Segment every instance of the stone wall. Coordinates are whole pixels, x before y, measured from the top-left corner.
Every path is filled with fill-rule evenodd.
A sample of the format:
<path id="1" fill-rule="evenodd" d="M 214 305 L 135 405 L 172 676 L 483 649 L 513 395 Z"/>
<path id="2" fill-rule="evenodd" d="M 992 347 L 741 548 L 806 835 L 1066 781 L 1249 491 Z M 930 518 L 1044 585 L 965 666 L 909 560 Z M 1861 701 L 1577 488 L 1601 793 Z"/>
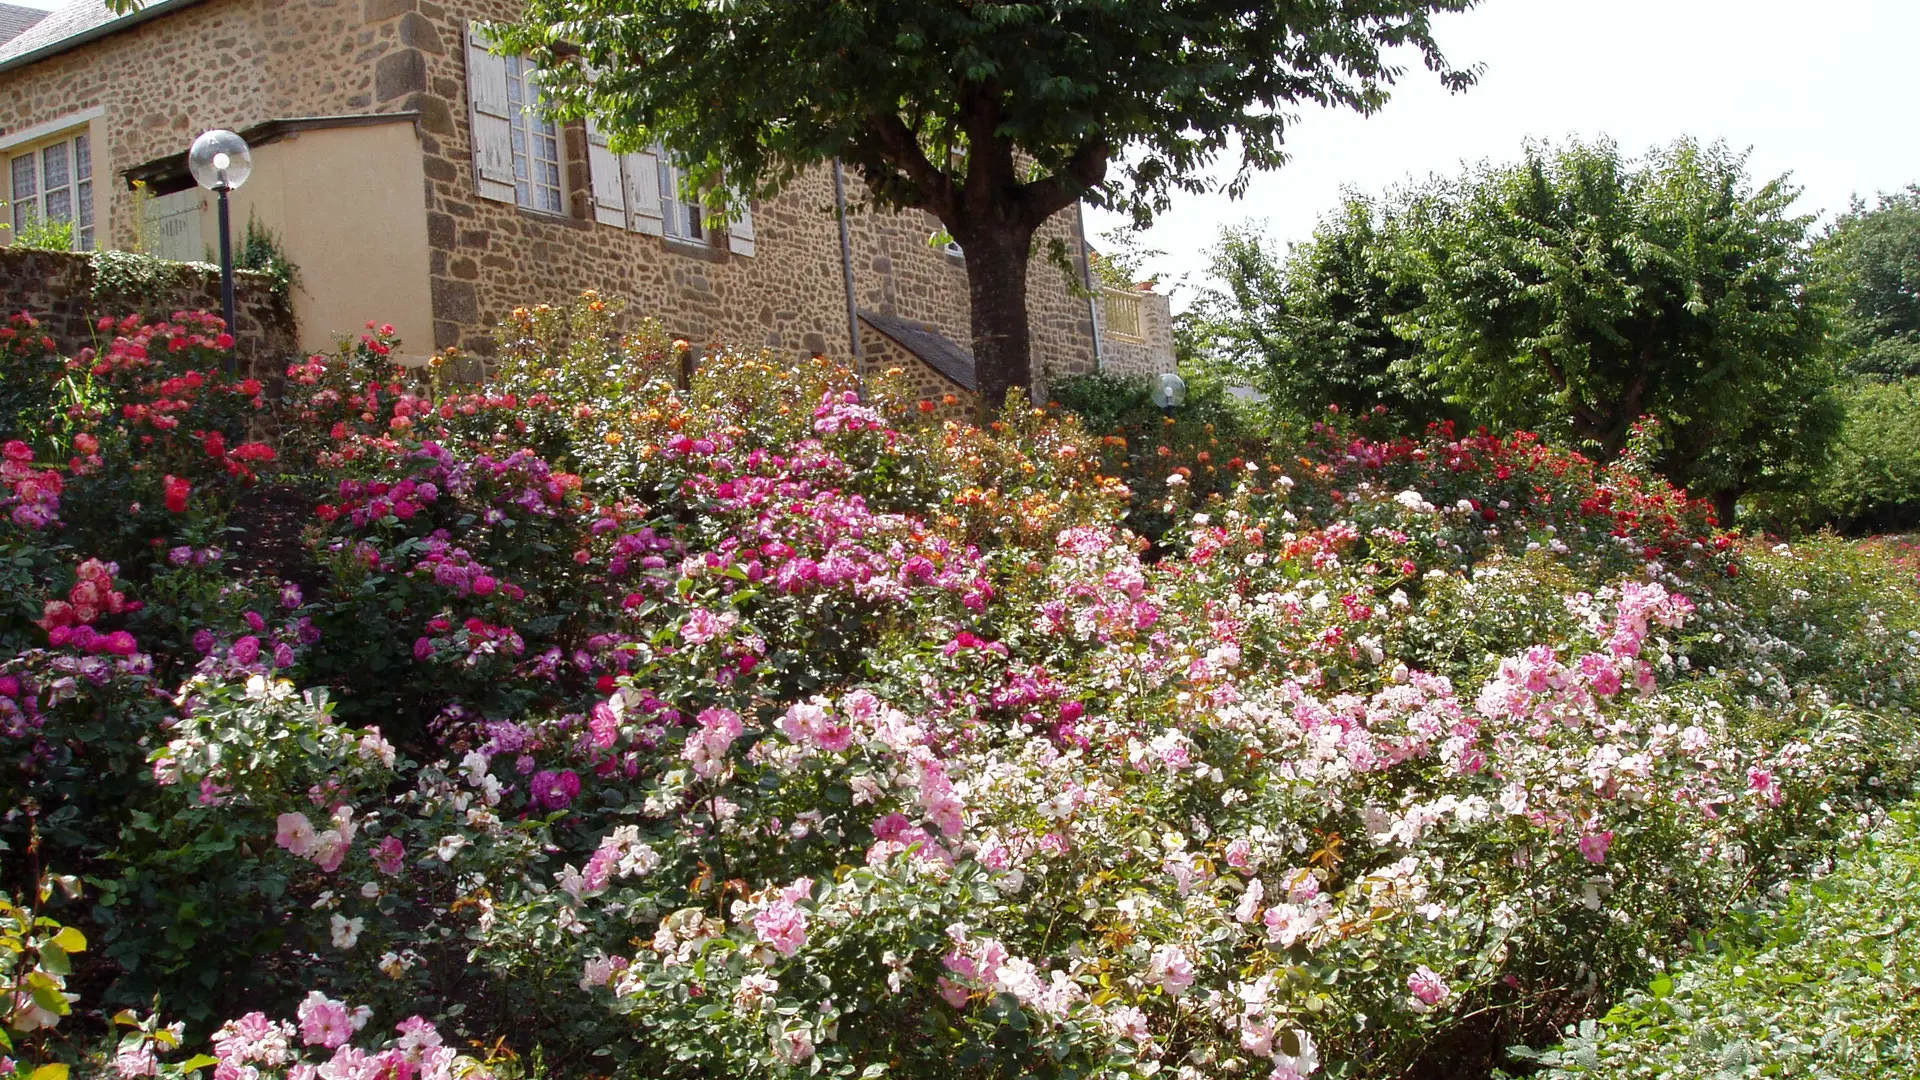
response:
<path id="1" fill-rule="evenodd" d="M 90 122 L 99 184 L 109 192 L 103 246 L 130 246 L 134 205 L 119 172 L 183 149 L 199 130 L 217 126 L 240 130 L 272 119 L 413 110 L 424 167 L 433 348 L 456 346 L 484 355 L 492 350 L 491 328 L 516 306 L 561 300 L 588 288 L 626 296 L 634 316 L 654 315 L 673 332 L 697 341 L 847 355 L 846 296 L 829 169 L 811 169 L 778 198 L 754 207 L 757 253 L 752 257 L 635 233 L 591 221 L 585 131 L 578 123 L 563 130 L 568 213 L 544 214 L 477 198 L 468 120 L 465 36 L 469 21 L 508 21 L 520 11 L 515 0 L 206 0 L 124 32 L 0 76 L 0 136 L 98 106 L 104 113 Z M 926 243 L 939 226 L 924 214 L 857 213 L 850 218 L 856 298 L 860 306 L 934 325 L 958 343 L 971 341 L 964 262 Z M 1065 274 L 1044 260 L 1048 241 L 1059 238 L 1079 253 L 1078 208 L 1059 214 L 1039 239 L 1029 287 L 1037 378 L 1093 368 L 1092 319 L 1085 300 L 1073 297 Z M 860 180 L 848 175 L 849 198 L 861 197 Z"/>
<path id="2" fill-rule="evenodd" d="M 92 256 L 62 252 L 0 248 L 0 297 L 4 297 L 5 315 L 24 311 L 38 318 L 64 354 L 100 344 L 95 328 L 101 316 L 121 317 L 134 311 L 164 319 L 181 310 L 202 310 L 219 313 L 221 305 L 219 270 L 202 264 L 162 264 L 170 271 L 171 283 L 151 295 L 96 294 L 97 272 Z M 247 271 L 236 274 L 236 351 L 246 365 L 260 375 L 278 370 L 297 352 L 297 336 L 291 309 L 272 291 L 265 278 Z"/>

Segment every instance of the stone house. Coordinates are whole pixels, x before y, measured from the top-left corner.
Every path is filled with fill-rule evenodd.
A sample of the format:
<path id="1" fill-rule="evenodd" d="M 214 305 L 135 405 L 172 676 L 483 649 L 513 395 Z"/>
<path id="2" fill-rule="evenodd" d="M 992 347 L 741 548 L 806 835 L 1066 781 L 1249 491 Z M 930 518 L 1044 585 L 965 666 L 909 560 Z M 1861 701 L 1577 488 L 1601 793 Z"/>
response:
<path id="1" fill-rule="evenodd" d="M 150 0 L 138 11 L 116 17 L 98 0 L 79 0 L 40 19 L 1 11 L 0 72 L 0 186 L 16 225 L 53 217 L 74 222 L 74 246 L 141 249 L 183 260 L 203 259 L 216 243 L 210 196 L 193 186 L 183 152 L 198 132 L 219 126 L 240 132 L 253 148 L 253 175 L 233 196 L 234 233 L 264 225 L 300 272 L 293 302 L 303 348 L 318 350 L 371 319 L 394 324 L 411 356 L 455 346 L 482 357 L 492 351 L 491 328 L 513 308 L 596 289 L 630 298 L 632 310 L 693 341 L 863 357 L 865 363 L 905 366 L 929 396 L 973 389 L 964 252 L 929 242 L 940 226 L 924 213 L 845 214 L 834 169 L 818 167 L 729 226 L 682 200 L 673 164 L 657 153 L 614 154 L 590 125 L 543 118 L 526 61 L 489 54 L 475 27 L 515 16 L 517 0 Z M 1171 332 L 1132 296 L 1088 297 L 1042 259 L 1029 277 L 1036 379 L 1099 369 L 1107 352 L 1121 371 L 1171 364 Z M 1085 243 L 1079 207 L 1061 212 L 1040 240 L 1066 239 L 1085 279 Z"/>

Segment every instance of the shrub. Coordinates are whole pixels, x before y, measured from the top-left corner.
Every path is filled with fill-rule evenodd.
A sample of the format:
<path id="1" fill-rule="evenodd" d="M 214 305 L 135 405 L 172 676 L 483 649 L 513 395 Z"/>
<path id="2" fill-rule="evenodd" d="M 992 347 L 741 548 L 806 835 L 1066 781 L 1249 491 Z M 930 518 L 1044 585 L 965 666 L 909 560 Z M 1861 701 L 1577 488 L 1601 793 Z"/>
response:
<path id="1" fill-rule="evenodd" d="M 1152 384 L 1145 378 L 1093 373 L 1060 379 L 1050 389 L 1051 396 L 1091 432 L 1099 433 L 1102 464 L 1126 483 L 1132 496 L 1126 524 L 1137 533 L 1157 540 L 1193 498 L 1230 490 L 1235 479 L 1224 463 L 1260 444 L 1265 421 L 1256 405 L 1235 399 L 1219 380 L 1197 378 L 1190 383 L 1187 401 L 1170 416 L 1152 402 Z"/>
<path id="2" fill-rule="evenodd" d="M 1635 992 L 1600 1019 L 1569 1028 L 1567 1040 L 1549 1052 L 1522 1052 L 1551 1078 L 1815 1075 L 1837 1079 L 1912 1075 L 1920 1066 L 1920 983 L 1916 983 L 1914 912 L 1920 909 L 1920 838 L 1910 809 L 1897 812 L 1830 875 L 1790 891 L 1782 904 L 1723 924 L 1703 951 Z"/>

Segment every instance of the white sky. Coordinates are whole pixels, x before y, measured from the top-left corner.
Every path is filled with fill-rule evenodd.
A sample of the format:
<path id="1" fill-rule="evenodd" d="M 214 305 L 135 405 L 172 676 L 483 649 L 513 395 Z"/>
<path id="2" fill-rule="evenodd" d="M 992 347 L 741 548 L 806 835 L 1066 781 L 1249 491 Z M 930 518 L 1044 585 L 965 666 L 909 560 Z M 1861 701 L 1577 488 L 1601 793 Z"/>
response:
<path id="1" fill-rule="evenodd" d="M 1920 181 L 1920 122 L 1914 90 L 1920 70 L 1920 0 L 1483 0 L 1481 7 L 1436 21 L 1436 36 L 1450 62 L 1485 64 L 1481 84 L 1461 95 L 1450 95 L 1414 60 L 1386 108 L 1371 117 L 1321 111 L 1307 113 L 1286 140 L 1292 163 L 1255 179 L 1246 199 L 1235 203 L 1221 195 L 1183 198 L 1146 234 L 1145 244 L 1168 253 L 1149 266 L 1173 285 L 1183 273 L 1200 282 L 1221 226 L 1256 219 L 1281 240 L 1304 240 L 1346 186 L 1373 193 L 1408 179 L 1458 171 L 1462 161 L 1517 158 L 1524 137 L 1611 136 L 1631 155 L 1686 134 L 1752 151 L 1748 168 L 1757 179 L 1789 172 L 1804 189 L 1799 211 L 1830 214 L 1845 207 L 1851 194 L 1871 195 Z M 1089 238 L 1125 222 L 1114 214 L 1089 216 Z M 1176 307 L 1191 290 L 1176 288 Z"/>

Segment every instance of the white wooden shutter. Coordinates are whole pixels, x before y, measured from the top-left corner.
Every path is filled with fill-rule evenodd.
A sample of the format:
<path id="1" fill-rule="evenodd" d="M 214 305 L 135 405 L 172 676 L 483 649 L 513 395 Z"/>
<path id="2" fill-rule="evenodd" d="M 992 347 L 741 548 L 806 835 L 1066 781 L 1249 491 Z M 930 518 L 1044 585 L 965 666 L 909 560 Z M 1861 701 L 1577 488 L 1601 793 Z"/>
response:
<path id="1" fill-rule="evenodd" d="M 620 158 L 609 149 L 606 135 L 594 118 L 590 117 L 586 121 L 589 166 L 594 204 L 595 219 L 599 222 L 624 228 L 628 226 L 625 187 Z"/>
<path id="2" fill-rule="evenodd" d="M 732 253 L 749 257 L 755 255 L 756 249 L 753 221 L 750 204 L 744 200 L 738 209 L 736 218 L 728 224 L 728 246 Z"/>
<path id="3" fill-rule="evenodd" d="M 682 178 L 681 170 L 662 154 L 659 158 L 658 179 L 658 188 L 666 220 L 666 235 L 687 240 L 688 224 L 687 209 L 681 197 L 680 185 Z"/>
<path id="4" fill-rule="evenodd" d="M 468 26 L 468 87 L 477 194 L 484 198 L 512 203 L 516 201 L 512 154 L 512 136 L 505 58 L 488 53 L 486 39 L 472 23 Z"/>
<path id="5" fill-rule="evenodd" d="M 626 184 L 626 203 L 630 213 L 629 228 L 637 232 L 658 236 L 664 233 L 664 210 L 661 197 L 660 177 L 662 173 L 659 154 L 652 150 L 624 154 L 624 168 Z"/>

